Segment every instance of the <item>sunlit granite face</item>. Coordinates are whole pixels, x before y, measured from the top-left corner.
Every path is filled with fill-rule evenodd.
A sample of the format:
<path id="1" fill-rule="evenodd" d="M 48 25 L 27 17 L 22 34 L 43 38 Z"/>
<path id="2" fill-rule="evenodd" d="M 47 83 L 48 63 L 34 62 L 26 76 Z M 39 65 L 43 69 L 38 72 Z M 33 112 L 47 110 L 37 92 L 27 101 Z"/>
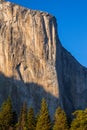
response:
<path id="1" fill-rule="evenodd" d="M 20 104 L 25 100 L 27 100 L 28 104 L 28 105 L 32 105 L 37 108 L 38 107 L 39 109 L 41 100 L 44 96 L 47 99 L 49 106 L 50 109 L 52 105 L 53 107 L 51 111 L 55 112 L 54 111 L 58 104 L 59 91 L 58 86 L 56 68 L 55 69 L 56 59 L 56 50 L 57 38 L 56 33 L 57 35 L 56 28 L 56 22 L 55 17 L 52 16 L 47 13 L 40 12 L 38 11 L 34 11 L 26 9 L 17 5 L 14 5 L 8 2 L 3 2 L 2 7 L 0 14 L 0 66 L 0 70 L 4 75 L 5 76 L 11 78 L 13 77 L 13 83 L 11 84 L 15 84 L 16 90 L 15 96 L 18 95 Z M 13 86 L 14 85 L 11 85 L 12 89 L 10 91 L 10 86 L 8 89 L 8 93 L 14 95 Z M 22 90 L 22 95 L 21 93 Z"/>

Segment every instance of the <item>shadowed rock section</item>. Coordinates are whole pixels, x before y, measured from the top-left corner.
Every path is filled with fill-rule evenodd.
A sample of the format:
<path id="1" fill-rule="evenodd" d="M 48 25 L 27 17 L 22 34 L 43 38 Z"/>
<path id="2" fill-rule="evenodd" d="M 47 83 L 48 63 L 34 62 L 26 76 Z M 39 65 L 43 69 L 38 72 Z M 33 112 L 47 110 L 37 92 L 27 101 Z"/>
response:
<path id="1" fill-rule="evenodd" d="M 87 105 L 87 92 L 86 94 L 87 88 L 87 69 L 83 67 L 72 57 L 70 53 L 65 50 L 62 46 L 58 38 L 57 33 L 57 26 L 55 17 L 46 13 L 30 10 L 14 4 L 7 2 L 3 2 L 3 0 L 0 4 L 0 70 L 1 74 L 0 79 L 1 83 L 0 94 L 1 103 L 9 94 L 12 97 L 14 104 L 13 106 L 18 106 L 17 111 L 20 107 L 21 105 L 25 100 L 28 104 L 28 106 L 32 105 L 37 111 L 40 107 L 40 102 L 43 97 L 45 97 L 48 103 L 48 106 L 50 111 L 50 115 L 52 116 L 57 106 L 60 104 L 65 111 L 69 114 L 75 109 L 80 108 L 85 108 Z M 17 102 L 16 98 L 13 97 L 17 96 L 19 107 L 16 102 Z M 3 91 L 6 93 L 4 99 L 2 90 Z M 3 77 L 2 75 L 3 72 Z"/>

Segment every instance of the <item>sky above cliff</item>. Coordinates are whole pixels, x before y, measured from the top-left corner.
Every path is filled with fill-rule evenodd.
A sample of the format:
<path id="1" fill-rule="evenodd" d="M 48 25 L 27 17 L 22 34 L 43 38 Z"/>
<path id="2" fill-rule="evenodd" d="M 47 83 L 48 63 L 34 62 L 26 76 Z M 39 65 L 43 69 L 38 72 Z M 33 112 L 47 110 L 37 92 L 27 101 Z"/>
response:
<path id="1" fill-rule="evenodd" d="M 10 1 L 18 4 L 29 8 L 32 9 L 44 11 L 54 15 L 56 17 L 58 25 L 58 32 L 60 40 L 62 44 L 77 60 L 83 65 L 87 67 L 87 0 L 54 0 L 8 0 Z"/>

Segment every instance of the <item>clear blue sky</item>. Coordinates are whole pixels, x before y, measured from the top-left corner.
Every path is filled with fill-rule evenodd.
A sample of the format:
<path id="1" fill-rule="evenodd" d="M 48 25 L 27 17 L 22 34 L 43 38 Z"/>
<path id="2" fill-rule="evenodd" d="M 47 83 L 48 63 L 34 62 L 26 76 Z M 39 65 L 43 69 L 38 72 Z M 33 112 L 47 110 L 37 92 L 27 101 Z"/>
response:
<path id="1" fill-rule="evenodd" d="M 87 0 L 9 0 L 9 1 L 22 5 L 31 9 L 34 9 L 48 12 L 56 17 L 58 24 L 58 32 L 60 40 L 62 44 L 79 62 L 83 65 L 87 67 Z"/>

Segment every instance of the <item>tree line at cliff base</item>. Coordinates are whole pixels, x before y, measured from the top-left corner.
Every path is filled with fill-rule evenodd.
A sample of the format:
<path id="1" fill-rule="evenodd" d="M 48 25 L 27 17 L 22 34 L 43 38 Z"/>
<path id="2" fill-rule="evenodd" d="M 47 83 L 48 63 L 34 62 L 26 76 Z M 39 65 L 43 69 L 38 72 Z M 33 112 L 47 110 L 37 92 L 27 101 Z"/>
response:
<path id="1" fill-rule="evenodd" d="M 35 116 L 34 111 L 32 107 L 28 109 L 27 110 L 27 105 L 28 104 L 24 103 L 20 111 L 20 113 L 18 117 L 16 113 L 12 108 L 12 103 L 10 98 L 9 98 L 5 101 L 4 101 L 0 109 L 0 130 L 87 130 L 87 109 L 83 110 L 78 110 L 73 113 L 73 118 L 71 122 L 68 122 L 68 120 L 65 112 L 59 107 L 57 108 L 54 115 L 53 120 L 50 119 L 49 112 L 46 101 L 45 99 L 42 99 L 41 106 L 39 113 Z"/>

